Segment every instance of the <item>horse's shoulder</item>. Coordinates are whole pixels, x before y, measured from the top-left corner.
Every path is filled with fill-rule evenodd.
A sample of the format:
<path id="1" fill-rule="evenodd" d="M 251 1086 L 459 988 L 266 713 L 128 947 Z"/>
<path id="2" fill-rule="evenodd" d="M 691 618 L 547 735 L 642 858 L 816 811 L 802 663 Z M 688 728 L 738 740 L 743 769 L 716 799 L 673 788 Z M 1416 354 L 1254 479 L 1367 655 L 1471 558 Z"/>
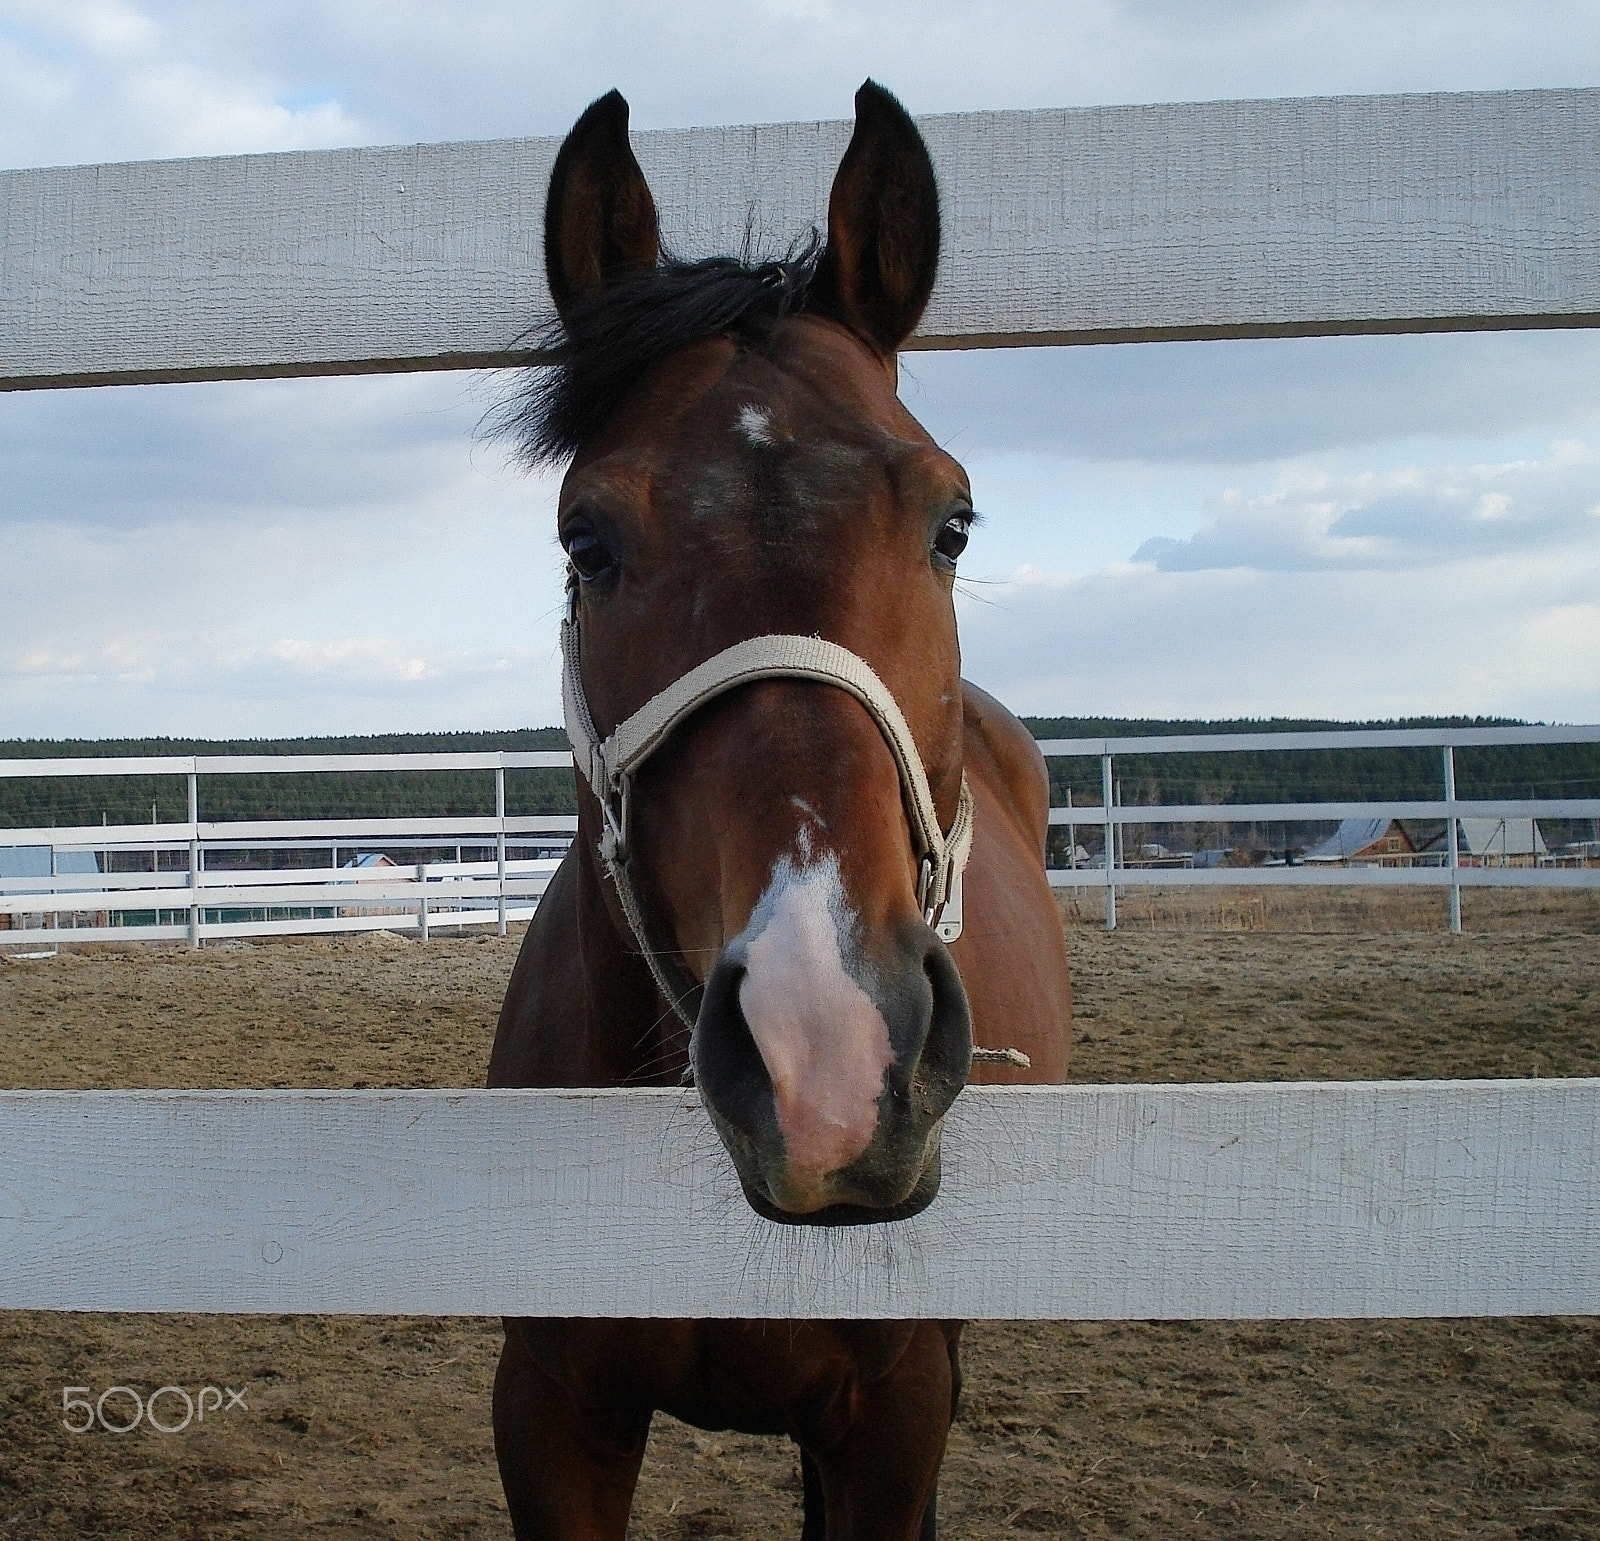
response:
<path id="1" fill-rule="evenodd" d="M 981 780 L 1015 813 L 1020 824 L 1042 844 L 1049 809 L 1049 782 L 1046 764 L 1031 733 L 1019 719 L 987 692 L 963 679 L 964 760 L 970 778 Z"/>
<path id="2" fill-rule="evenodd" d="M 541 897 L 518 953 L 499 1016 L 487 1080 L 489 1087 L 532 1087 L 583 1084 L 581 1016 L 587 992 L 577 935 L 577 850 L 570 849 Z"/>

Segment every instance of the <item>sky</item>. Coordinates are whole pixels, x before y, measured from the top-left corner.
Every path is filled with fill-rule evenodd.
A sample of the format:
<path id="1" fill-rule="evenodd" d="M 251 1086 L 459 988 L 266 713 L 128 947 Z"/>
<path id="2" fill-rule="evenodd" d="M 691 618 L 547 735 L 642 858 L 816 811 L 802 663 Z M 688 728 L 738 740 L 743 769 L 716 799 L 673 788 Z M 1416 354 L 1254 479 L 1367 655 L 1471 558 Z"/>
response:
<path id="1" fill-rule="evenodd" d="M 1382 718 L 1421 713 L 1499 714 L 1567 722 L 1600 720 L 1600 333 L 1575 331 L 1158 344 L 917 354 L 904 359 L 901 395 L 969 471 L 983 520 L 962 563 L 960 614 L 965 673 L 1020 712 L 1045 715 Z M 417 375 L 0 393 L 0 737 L 257 736 L 538 726 L 558 722 L 556 478 L 522 473 L 480 427 L 499 389 L 493 376 Z M 0 0 L 0 168 L 563 132 L 591 98 L 616 85 L 629 97 L 636 129 L 842 117 L 865 75 L 891 86 L 914 113 L 1351 93 L 1600 85 L 1600 4 L 1197 0 L 874 3 L 774 0 L 530 4 L 227 0 Z"/>

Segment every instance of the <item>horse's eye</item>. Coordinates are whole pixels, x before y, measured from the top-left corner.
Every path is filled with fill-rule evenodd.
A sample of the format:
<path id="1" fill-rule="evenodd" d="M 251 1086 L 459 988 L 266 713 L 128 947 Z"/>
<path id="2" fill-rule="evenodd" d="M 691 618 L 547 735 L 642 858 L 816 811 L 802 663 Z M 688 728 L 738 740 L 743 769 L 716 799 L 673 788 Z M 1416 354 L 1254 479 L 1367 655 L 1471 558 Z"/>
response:
<path id="1" fill-rule="evenodd" d="M 573 568 L 583 582 L 590 582 L 604 575 L 614 565 L 612 556 L 596 536 L 586 531 L 580 531 L 569 538 L 565 545 L 566 554 Z"/>
<path id="2" fill-rule="evenodd" d="M 954 516 L 946 521 L 934 543 L 934 551 L 953 567 L 968 545 L 972 515 L 964 513 Z"/>

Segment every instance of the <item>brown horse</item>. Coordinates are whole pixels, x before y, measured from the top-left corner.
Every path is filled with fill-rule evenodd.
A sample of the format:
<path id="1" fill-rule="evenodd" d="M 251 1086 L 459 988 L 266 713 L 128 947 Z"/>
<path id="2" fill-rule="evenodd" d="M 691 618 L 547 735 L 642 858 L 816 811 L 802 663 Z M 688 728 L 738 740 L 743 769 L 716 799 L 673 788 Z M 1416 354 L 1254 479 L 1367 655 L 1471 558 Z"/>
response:
<path id="1" fill-rule="evenodd" d="M 1062 932 L 1043 871 L 1048 786 L 1041 756 L 1021 723 L 959 676 L 953 577 L 975 515 L 967 478 L 898 401 L 896 351 L 916 326 L 933 286 L 939 246 L 938 194 L 925 145 L 898 101 L 870 81 L 856 97 L 856 129 L 831 191 L 827 235 L 780 262 L 678 261 L 660 252 L 655 205 L 627 140 L 627 104 L 614 92 L 586 111 L 562 147 L 549 187 L 544 250 L 559 322 L 515 422 L 530 457 L 573 460 L 560 496 L 559 535 L 570 562 L 567 713 L 581 768 L 579 834 L 529 927 L 501 1014 L 488 1082 L 517 1087 L 668 1085 L 692 1078 L 755 1210 L 773 1222 L 838 1225 L 913 1215 L 936 1196 L 941 1119 L 966 1081 L 1060 1081 L 1066 1072 L 1071 1003 Z M 933 1538 L 935 1484 L 958 1389 L 958 1323 L 508 1319 L 493 1424 L 503 1484 L 519 1537 L 622 1538 L 653 1411 L 703 1427 L 789 1435 L 801 1449 L 806 1538 Z M 971 1062 L 973 1041 L 1030 1055 L 1031 1071 Z"/>

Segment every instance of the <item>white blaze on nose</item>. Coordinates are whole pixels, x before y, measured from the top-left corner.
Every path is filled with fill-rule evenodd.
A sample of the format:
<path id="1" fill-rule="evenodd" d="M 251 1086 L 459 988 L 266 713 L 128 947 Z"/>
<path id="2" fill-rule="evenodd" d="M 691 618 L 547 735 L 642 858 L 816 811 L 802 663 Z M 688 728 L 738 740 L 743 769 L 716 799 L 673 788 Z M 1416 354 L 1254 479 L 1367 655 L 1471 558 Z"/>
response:
<path id="1" fill-rule="evenodd" d="M 740 1007 L 771 1079 L 788 1164 L 782 1200 L 789 1207 L 819 1207 L 828 1201 L 822 1182 L 865 1152 L 876 1128 L 884 1073 L 894 1059 L 886 1022 L 874 1002 L 845 966 L 854 917 L 846 901 L 836 856 L 831 853 L 800 870 L 786 857 L 778 863 L 747 931 L 745 973 L 739 992 Z"/>

